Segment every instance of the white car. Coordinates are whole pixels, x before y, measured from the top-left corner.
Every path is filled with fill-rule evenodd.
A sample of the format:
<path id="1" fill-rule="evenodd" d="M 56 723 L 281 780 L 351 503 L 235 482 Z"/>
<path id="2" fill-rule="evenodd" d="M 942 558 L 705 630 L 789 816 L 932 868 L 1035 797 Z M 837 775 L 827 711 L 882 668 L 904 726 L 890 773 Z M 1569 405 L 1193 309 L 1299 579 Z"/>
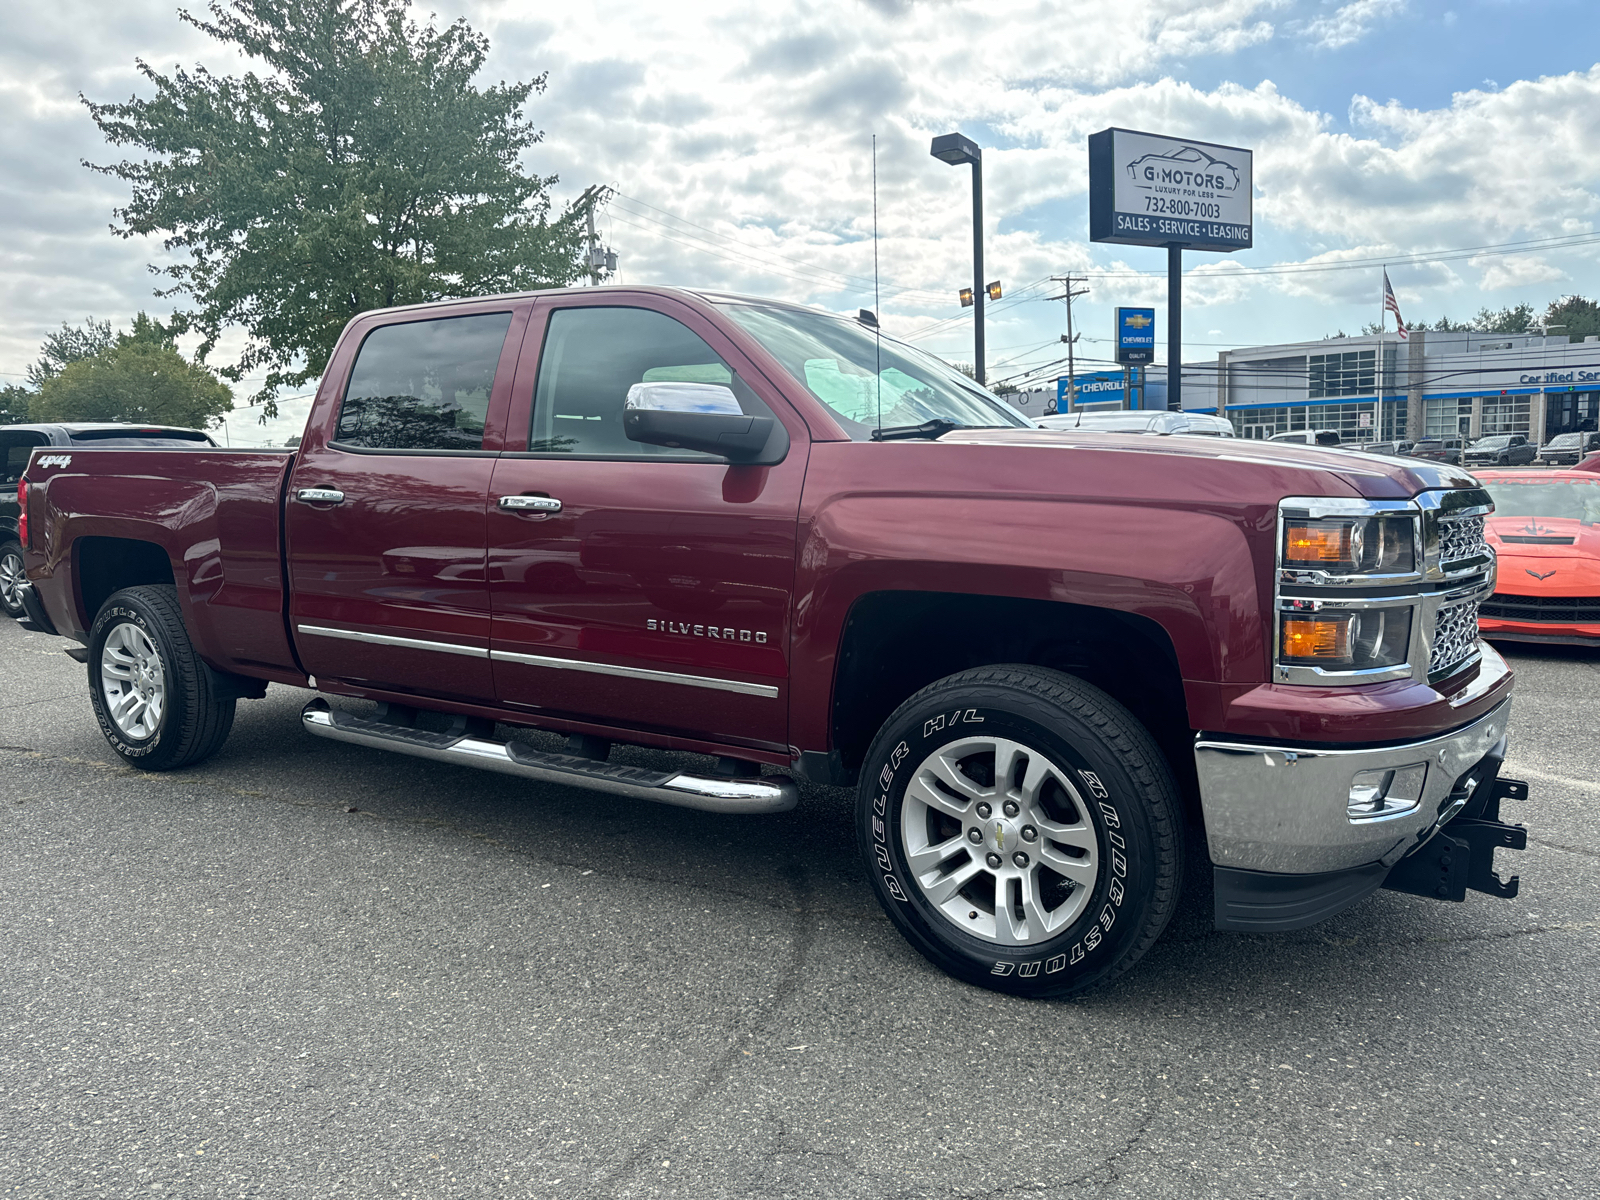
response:
<path id="1" fill-rule="evenodd" d="M 1090 429 L 1109 432 L 1135 432 L 1168 435 L 1180 434 L 1231 438 L 1237 436 L 1232 423 L 1225 418 L 1203 413 L 1163 411 L 1124 410 L 1120 411 L 1084 411 L 1038 418 L 1037 424 L 1044 429 Z"/>

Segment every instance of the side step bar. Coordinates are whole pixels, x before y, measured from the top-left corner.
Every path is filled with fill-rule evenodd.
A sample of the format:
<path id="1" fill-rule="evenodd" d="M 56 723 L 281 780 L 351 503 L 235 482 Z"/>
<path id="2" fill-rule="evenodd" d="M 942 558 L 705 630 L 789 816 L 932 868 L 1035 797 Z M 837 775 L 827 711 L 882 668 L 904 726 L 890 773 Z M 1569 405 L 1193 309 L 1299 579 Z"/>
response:
<path id="1" fill-rule="evenodd" d="M 703 777 L 606 763 L 564 754 L 540 752 L 526 746 L 449 733 L 437 733 L 361 718 L 332 708 L 319 697 L 306 704 L 301 719 L 306 731 L 317 736 L 419 757 L 510 774 L 543 782 L 582 787 L 654 802 L 725 814 L 764 814 L 792 810 L 798 802 L 798 786 L 785 775 L 743 779 Z"/>

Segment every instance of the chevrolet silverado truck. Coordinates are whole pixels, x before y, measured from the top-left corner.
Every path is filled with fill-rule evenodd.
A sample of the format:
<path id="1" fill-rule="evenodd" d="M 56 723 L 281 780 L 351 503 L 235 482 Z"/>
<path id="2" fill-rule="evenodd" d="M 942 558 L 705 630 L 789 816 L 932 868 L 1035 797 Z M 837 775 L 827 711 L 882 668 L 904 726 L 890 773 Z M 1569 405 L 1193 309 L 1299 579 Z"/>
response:
<path id="1" fill-rule="evenodd" d="M 891 921 L 930 961 L 971 983 L 1030 996 L 1062 996 L 1118 976 L 1153 944 L 1174 911 L 1184 871 L 1210 870 L 1217 927 L 1254 933 L 1295 929 L 1335 914 L 1381 886 L 1444 899 L 1517 891 L 1494 872 L 1494 850 L 1524 845 L 1524 827 L 1500 821 L 1499 805 L 1527 788 L 1502 778 L 1513 675 L 1477 632 L 1477 605 L 1495 584 L 1486 492 L 1454 467 L 1336 450 L 1156 434 L 1038 429 L 946 364 L 882 335 L 870 313 L 854 320 L 772 301 L 683 290 L 604 287 L 460 301 L 361 314 L 342 334 L 295 451 L 36 451 L 20 483 L 27 625 L 73 639 L 103 735 L 129 765 L 167 771 L 212 755 L 227 736 L 237 703 L 275 682 L 318 691 L 301 714 L 306 734 L 532 779 L 729 814 L 782 812 L 796 804 L 797 777 L 856 790 L 856 827 L 870 883 Z M 654 770 L 609 761 L 617 742 L 707 756 L 698 769 Z M 560 751 L 534 749 L 516 726 L 565 735 Z"/>

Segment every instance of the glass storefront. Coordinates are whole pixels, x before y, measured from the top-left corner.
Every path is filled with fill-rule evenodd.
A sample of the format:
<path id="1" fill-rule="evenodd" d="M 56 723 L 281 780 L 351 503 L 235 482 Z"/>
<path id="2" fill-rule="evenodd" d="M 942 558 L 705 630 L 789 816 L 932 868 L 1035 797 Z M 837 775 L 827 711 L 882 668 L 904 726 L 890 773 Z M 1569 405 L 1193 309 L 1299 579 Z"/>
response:
<path id="1" fill-rule="evenodd" d="M 1404 439 L 1407 419 L 1407 401 L 1388 400 L 1384 403 L 1380 430 L 1374 401 L 1228 410 L 1226 415 L 1233 423 L 1239 437 L 1266 439 L 1276 434 L 1309 428 L 1321 430 L 1330 429 L 1338 432 L 1342 443 L 1354 444 L 1366 441 L 1391 441 Z"/>
<path id="2" fill-rule="evenodd" d="M 1590 392 L 1586 393 L 1569 393 L 1547 394 L 1545 433 L 1546 439 L 1562 433 L 1593 431 L 1600 427 L 1600 393 Z"/>

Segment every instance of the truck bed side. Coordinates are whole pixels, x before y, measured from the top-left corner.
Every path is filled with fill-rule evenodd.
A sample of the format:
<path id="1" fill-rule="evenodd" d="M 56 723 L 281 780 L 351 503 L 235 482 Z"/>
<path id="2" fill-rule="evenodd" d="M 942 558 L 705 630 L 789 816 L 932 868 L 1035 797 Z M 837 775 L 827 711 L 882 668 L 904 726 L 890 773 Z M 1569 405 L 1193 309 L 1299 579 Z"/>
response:
<path id="1" fill-rule="evenodd" d="M 36 589 L 57 630 L 83 641 L 101 604 L 112 591 L 132 583 L 173 582 L 201 657 L 216 668 L 283 682 L 304 682 L 287 634 L 281 532 L 283 491 L 294 456 L 274 451 L 181 450 L 76 450 L 51 455 L 57 462 L 41 467 L 38 452 L 29 466 L 31 541 L 27 564 Z"/>

